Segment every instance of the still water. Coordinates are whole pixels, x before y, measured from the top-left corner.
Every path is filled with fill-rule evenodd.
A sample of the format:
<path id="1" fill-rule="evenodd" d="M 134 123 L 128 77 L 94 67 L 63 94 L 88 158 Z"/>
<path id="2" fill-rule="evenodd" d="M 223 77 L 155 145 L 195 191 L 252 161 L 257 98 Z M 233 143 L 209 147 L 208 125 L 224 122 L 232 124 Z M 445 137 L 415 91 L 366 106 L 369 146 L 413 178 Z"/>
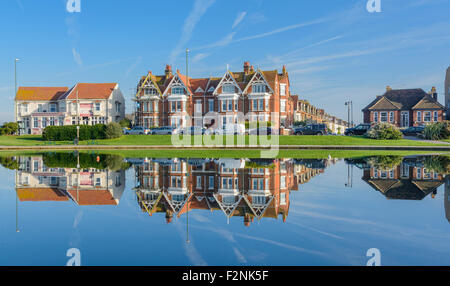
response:
<path id="1" fill-rule="evenodd" d="M 368 249 L 375 248 L 381 252 L 381 265 L 450 265 L 450 227 L 449 182 L 445 178 L 448 168 L 448 157 L 432 156 L 395 157 L 391 156 L 350 159 L 240 159 L 126 158 L 110 155 L 59 153 L 45 153 L 40 155 L 0 157 L 0 265 L 65 265 L 70 259 L 66 252 L 74 248 L 79 250 L 81 265 L 365 265 L 370 258 L 366 256 Z"/>

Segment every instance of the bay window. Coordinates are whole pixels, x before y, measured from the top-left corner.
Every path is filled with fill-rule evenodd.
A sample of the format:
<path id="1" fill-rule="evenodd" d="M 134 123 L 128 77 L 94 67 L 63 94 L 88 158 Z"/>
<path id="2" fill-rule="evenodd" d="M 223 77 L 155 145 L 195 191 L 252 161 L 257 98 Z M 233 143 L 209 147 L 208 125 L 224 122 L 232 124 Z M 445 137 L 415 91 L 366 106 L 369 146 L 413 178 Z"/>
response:
<path id="1" fill-rule="evenodd" d="M 228 94 L 232 94 L 235 93 L 235 86 L 230 84 L 226 84 L 222 86 L 222 93 Z"/>

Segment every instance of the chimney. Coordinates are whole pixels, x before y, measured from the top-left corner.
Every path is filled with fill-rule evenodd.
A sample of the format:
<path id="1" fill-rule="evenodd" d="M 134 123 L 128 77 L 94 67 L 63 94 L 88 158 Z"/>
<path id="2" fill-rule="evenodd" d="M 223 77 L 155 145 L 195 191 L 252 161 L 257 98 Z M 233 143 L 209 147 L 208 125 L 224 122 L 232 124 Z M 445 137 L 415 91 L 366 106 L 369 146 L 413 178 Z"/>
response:
<path id="1" fill-rule="evenodd" d="M 244 74 L 247 74 L 245 75 L 249 74 L 250 68 L 250 63 L 248 62 L 244 62 Z"/>
<path id="2" fill-rule="evenodd" d="M 255 72 L 254 71 L 254 67 L 255 66 L 251 65 L 250 70 L 251 73 Z"/>
<path id="3" fill-rule="evenodd" d="M 287 74 L 287 70 L 285 65 L 283 65 L 282 72 L 283 75 L 286 75 Z"/>
<path id="4" fill-rule="evenodd" d="M 392 90 L 393 89 L 389 86 L 387 86 L 386 89 L 387 92 Z"/>
<path id="5" fill-rule="evenodd" d="M 165 73 L 166 77 L 168 77 L 172 76 L 172 69 L 171 65 L 166 65 Z"/>
<path id="6" fill-rule="evenodd" d="M 433 99 L 437 101 L 438 97 L 438 93 L 437 92 L 436 87 L 432 87 L 431 92 L 432 93 L 430 93 Z"/>

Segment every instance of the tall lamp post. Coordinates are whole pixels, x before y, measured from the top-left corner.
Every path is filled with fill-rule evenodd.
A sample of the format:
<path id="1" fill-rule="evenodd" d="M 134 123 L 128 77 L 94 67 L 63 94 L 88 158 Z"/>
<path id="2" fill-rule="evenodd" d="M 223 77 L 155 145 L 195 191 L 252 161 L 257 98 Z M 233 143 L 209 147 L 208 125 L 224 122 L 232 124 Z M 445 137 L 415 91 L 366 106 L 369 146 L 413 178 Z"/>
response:
<path id="1" fill-rule="evenodd" d="M 345 102 L 345 104 L 348 108 L 348 122 L 347 124 L 349 128 L 353 126 L 353 105 L 352 101 L 349 101 Z"/>
<path id="2" fill-rule="evenodd" d="M 14 73 L 15 85 L 14 92 L 15 92 L 14 96 L 18 95 L 17 94 L 17 62 L 20 60 L 16 58 L 14 62 Z M 18 111 L 17 109 L 17 105 L 15 102 L 15 120 L 17 123 L 17 115 Z M 20 125 L 19 127 L 19 136 L 20 134 Z"/>

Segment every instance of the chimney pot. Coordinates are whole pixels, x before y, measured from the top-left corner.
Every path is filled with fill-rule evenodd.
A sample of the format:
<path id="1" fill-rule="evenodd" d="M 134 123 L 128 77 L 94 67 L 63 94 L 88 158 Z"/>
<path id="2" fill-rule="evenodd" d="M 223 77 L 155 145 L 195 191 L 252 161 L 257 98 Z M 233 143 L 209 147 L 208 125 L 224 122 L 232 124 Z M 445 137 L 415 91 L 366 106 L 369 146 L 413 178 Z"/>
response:
<path id="1" fill-rule="evenodd" d="M 244 73 L 247 74 L 249 73 L 250 68 L 250 64 L 247 60 L 247 62 L 244 62 Z"/>
<path id="2" fill-rule="evenodd" d="M 391 91 L 393 89 L 389 86 L 387 86 L 386 89 L 386 91 Z"/>
<path id="3" fill-rule="evenodd" d="M 167 76 L 171 76 L 172 74 L 172 69 L 171 65 L 166 65 L 165 74 Z"/>

